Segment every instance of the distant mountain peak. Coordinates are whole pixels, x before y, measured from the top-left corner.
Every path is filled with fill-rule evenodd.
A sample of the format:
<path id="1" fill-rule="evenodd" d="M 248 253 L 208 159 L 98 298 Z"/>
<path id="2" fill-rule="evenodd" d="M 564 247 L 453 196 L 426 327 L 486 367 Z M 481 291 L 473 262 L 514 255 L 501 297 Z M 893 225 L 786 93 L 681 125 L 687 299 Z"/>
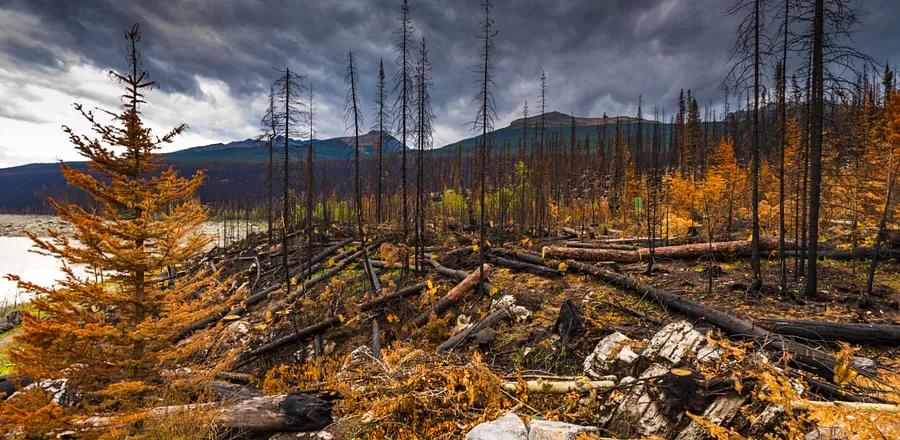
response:
<path id="1" fill-rule="evenodd" d="M 597 126 L 615 123 L 617 119 L 624 123 L 630 123 L 637 122 L 638 118 L 629 116 L 610 116 L 605 119 L 601 117 L 581 117 L 575 116 L 574 121 L 576 126 Z M 571 125 L 574 116 L 557 111 L 544 112 L 544 125 L 550 127 L 566 126 Z M 520 118 L 513 120 L 508 127 L 522 127 L 526 122 L 529 127 L 539 125 L 541 120 L 541 114 L 527 117 L 527 122 L 524 118 Z"/>

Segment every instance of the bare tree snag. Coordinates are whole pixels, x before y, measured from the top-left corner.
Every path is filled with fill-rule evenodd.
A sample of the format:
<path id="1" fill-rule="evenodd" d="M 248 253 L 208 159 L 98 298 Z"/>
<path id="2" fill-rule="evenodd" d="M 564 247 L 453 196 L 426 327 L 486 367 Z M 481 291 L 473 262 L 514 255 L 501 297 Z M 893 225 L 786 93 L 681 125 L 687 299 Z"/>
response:
<path id="1" fill-rule="evenodd" d="M 489 264 L 484 264 L 481 271 L 474 270 L 456 286 L 449 291 L 446 295 L 433 305 L 416 317 L 412 324 L 415 326 L 422 326 L 428 322 L 432 314 L 439 316 L 451 307 L 469 290 L 478 285 L 481 273 L 487 274 L 491 268 Z"/>

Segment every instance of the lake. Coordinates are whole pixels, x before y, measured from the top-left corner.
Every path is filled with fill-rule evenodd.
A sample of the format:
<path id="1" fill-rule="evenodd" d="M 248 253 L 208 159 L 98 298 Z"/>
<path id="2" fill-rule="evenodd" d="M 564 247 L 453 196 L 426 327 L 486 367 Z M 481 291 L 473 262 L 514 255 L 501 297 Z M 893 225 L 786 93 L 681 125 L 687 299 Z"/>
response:
<path id="1" fill-rule="evenodd" d="M 29 300 L 32 295 L 19 289 L 15 283 L 4 278 L 8 274 L 19 275 L 23 280 L 44 286 L 52 286 L 56 280 L 62 277 L 59 261 L 52 257 L 40 255 L 30 251 L 33 247 L 33 243 L 29 237 L 0 237 L 0 304 L 8 304 L 19 303 Z"/>

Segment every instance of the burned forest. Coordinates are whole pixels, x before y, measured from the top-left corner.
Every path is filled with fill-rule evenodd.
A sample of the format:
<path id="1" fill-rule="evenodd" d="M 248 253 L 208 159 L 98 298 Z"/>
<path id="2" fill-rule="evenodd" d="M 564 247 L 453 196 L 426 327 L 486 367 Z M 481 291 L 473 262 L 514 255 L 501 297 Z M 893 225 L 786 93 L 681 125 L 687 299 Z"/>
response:
<path id="1" fill-rule="evenodd" d="M 51 257 L 61 272 L 49 285 L 14 272 L 6 276 L 29 300 L 4 303 L 2 315 L 0 433 L 15 439 L 426 439 L 508 440 L 666 439 L 900 439 L 900 224 L 897 175 L 900 170 L 900 92 L 890 60 L 877 60 L 854 42 L 854 32 L 867 24 L 864 6 L 853 0 L 732 0 L 714 16 L 731 24 L 729 46 L 707 88 L 673 74 L 664 88 L 644 91 L 623 78 L 615 92 L 587 94 L 545 53 L 537 63 L 516 47 L 509 2 L 483 0 L 465 14 L 451 10 L 467 34 L 451 40 L 431 17 L 437 5 L 399 0 L 377 10 L 391 26 L 365 28 L 382 36 L 357 35 L 325 60 L 268 59 L 262 76 L 246 80 L 255 97 L 239 111 L 254 122 L 239 156 L 207 164 L 172 149 L 199 124 L 166 124 L 194 111 L 166 89 L 178 52 L 154 41 L 161 27 L 152 15 L 117 24 L 115 68 L 99 80 L 115 85 L 117 107 L 73 106 L 79 122 L 63 125 L 65 140 L 83 162 L 59 161 L 64 190 L 46 184 L 39 193 L 57 216 L 47 229 L 26 231 L 32 252 Z M 554 21 L 569 6 L 542 3 L 527 12 Z M 272 54 L 285 29 L 270 29 L 271 40 L 253 46 Z M 236 150 L 224 143 L 189 152 L 210 155 Z M 447 109 L 463 114 L 452 132 Z M 599 2 L 590 9 L 604 13 L 616 7 Z M 467 88 L 447 83 L 449 69 Z M 472 61 L 471 65 L 443 65 L 448 59 Z M 0 181 L 24 175 L 0 170 Z M 329 20 L 351 12 L 336 6 Z M 216 124 L 216 112 L 198 120 Z"/>

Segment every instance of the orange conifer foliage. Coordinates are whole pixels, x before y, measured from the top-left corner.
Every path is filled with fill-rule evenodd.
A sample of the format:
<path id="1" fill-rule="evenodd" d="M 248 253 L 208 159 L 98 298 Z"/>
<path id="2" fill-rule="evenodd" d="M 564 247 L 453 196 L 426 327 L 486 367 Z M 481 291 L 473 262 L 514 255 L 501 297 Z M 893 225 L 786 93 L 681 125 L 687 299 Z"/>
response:
<path id="1" fill-rule="evenodd" d="M 198 304 L 222 290 L 214 274 L 161 282 L 171 268 L 177 267 L 203 250 L 211 240 L 197 228 L 207 219 L 207 210 L 193 195 L 204 179 L 200 172 L 189 178 L 180 177 L 171 167 L 162 170 L 155 152 L 187 128 L 182 125 L 157 138 L 142 124 L 140 106 L 145 102 L 143 92 L 156 86 L 142 70 L 137 45 L 140 35 L 137 25 L 125 34 L 131 48 L 128 58 L 130 72 L 110 74 L 126 87 L 122 113 L 106 112 L 113 120 L 106 126 L 91 111 L 75 106 L 91 125 L 95 137 L 75 134 L 71 128 L 63 127 L 77 151 L 89 160 L 89 172 L 82 172 L 63 164 L 62 171 L 69 184 L 85 191 L 96 201 L 99 208 L 91 210 L 50 200 L 61 219 L 74 227 L 71 236 L 50 230 L 46 239 L 30 236 L 40 252 L 60 259 L 65 275 L 56 287 L 44 287 L 21 281 L 21 286 L 35 293 L 34 312 L 25 314 L 19 345 L 10 353 L 17 373 L 41 379 L 66 378 L 70 391 L 82 396 L 82 409 L 95 404 L 91 411 L 121 411 L 144 405 L 141 400 L 163 382 L 160 372 L 174 366 L 173 335 L 204 313 Z M 18 420 L 0 411 L 0 422 L 7 429 Z M 71 268 L 83 264 L 92 275 L 80 278 Z"/>

